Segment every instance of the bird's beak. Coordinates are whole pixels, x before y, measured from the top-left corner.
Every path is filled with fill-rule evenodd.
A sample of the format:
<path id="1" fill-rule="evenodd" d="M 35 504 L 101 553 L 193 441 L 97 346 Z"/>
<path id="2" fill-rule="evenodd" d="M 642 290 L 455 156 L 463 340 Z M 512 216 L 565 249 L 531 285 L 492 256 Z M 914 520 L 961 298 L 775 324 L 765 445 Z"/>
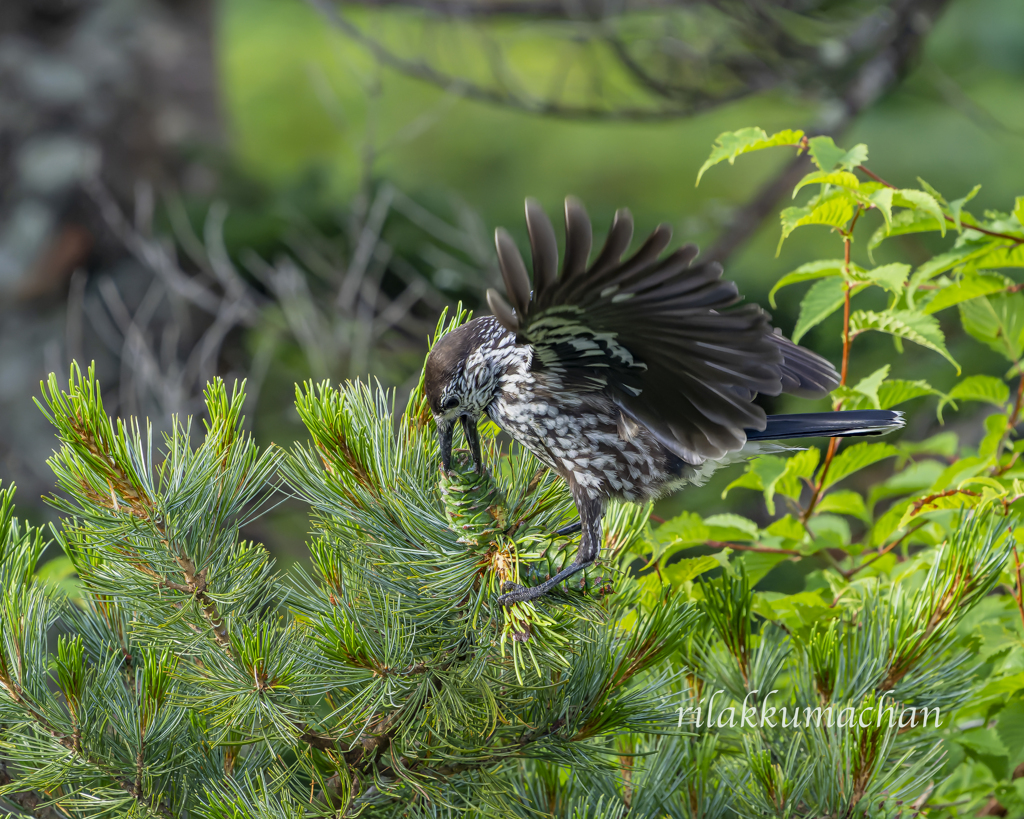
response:
<path id="1" fill-rule="evenodd" d="M 437 427 L 438 441 L 443 471 L 447 474 L 451 471 L 451 461 L 452 449 L 453 429 L 454 423 L 450 420 L 437 420 Z"/>
<path id="2" fill-rule="evenodd" d="M 469 416 L 463 415 L 461 421 L 465 437 L 473 459 L 475 471 L 482 474 L 483 468 L 478 429 L 477 420 Z"/>

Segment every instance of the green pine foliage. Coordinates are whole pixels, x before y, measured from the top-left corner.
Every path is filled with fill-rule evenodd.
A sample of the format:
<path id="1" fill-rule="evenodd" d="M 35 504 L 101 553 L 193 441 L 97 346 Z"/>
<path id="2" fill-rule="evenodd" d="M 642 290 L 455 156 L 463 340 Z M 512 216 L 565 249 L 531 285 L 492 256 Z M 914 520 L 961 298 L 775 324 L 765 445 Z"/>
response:
<path id="1" fill-rule="evenodd" d="M 647 507 L 614 504 L 606 513 L 602 562 L 545 598 L 503 609 L 493 602 L 504 581 L 535 583 L 572 561 L 577 539 L 552 534 L 576 516 L 566 485 L 484 423 L 485 474 L 474 473 L 466 452 L 455 453 L 455 475 L 441 474 L 432 420 L 419 385 L 400 414 L 391 392 L 361 383 L 301 385 L 295 399 L 310 440 L 293 448 L 259 447 L 243 429 L 243 389 L 209 385 L 204 428 L 182 418 L 160 442 L 142 422 L 108 419 L 93 371 L 72 370 L 66 387 L 50 376 L 40 402 L 60 441 L 52 460 L 62 521 L 47 533 L 17 520 L 9 487 L 0 496 L 0 805 L 19 815 L 82 817 L 543 817 L 896 817 L 1024 814 L 1024 625 L 1017 516 L 1024 489 L 1021 439 L 1024 296 L 1007 272 L 1024 265 L 1024 197 L 1007 213 L 971 214 L 968 195 L 949 201 L 929 186 L 896 189 L 867 169 L 867 146 L 840 149 L 829 138 L 747 129 L 721 137 L 702 171 L 761 149 L 808 151 L 816 167 L 793 192 L 806 202 L 782 212 L 782 240 L 803 226 L 826 226 L 837 235 L 837 258 L 809 262 L 781 279 L 773 291 L 805 284 L 796 336 L 842 310 L 843 384 L 833 395 L 834 408 L 905 407 L 941 414 L 987 404 L 975 446 L 947 431 L 922 441 L 857 441 L 765 455 L 737 471 L 727 498 L 758 497 L 766 513 L 755 520 L 727 510 L 685 513 L 654 527 Z M 868 330 L 921 346 L 959 372 L 944 335 L 956 325 L 1007 362 L 1004 378 L 968 371 L 946 392 L 892 365 L 860 373 L 856 340 Z M 242 538 L 245 525 L 286 495 L 308 506 L 311 572 L 280 573 L 263 547 Z M 861 267 L 850 259 L 856 226 L 871 250 L 892 236 L 931 230 L 950 246 L 922 264 Z M 804 567 L 805 589 L 792 594 L 763 590 L 766 575 L 786 560 Z M 469 319 L 461 309 L 437 326 L 440 334 Z M 51 540 L 63 557 L 42 561 Z"/>

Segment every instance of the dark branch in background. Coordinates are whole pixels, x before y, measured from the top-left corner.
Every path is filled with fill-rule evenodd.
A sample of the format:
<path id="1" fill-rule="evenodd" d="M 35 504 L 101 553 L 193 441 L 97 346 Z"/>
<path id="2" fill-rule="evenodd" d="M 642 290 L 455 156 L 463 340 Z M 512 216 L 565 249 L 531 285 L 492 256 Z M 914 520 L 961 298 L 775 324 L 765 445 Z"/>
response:
<path id="1" fill-rule="evenodd" d="M 841 117 L 831 127 L 816 130 L 813 134 L 839 136 L 861 112 L 868 108 L 906 76 L 919 52 L 922 41 L 950 0 L 906 0 L 899 4 L 888 32 L 888 41 L 875 56 L 865 62 L 849 84 L 842 100 Z M 790 193 L 801 178 L 812 169 L 809 157 L 805 154 L 790 161 L 777 176 L 766 184 L 751 201 L 735 212 L 729 226 L 725 229 L 707 255 L 709 259 L 723 261 L 751 238 L 765 218 L 774 212 L 779 202 Z"/>
<path id="2" fill-rule="evenodd" d="M 734 4 L 704 0 L 642 0 L 616 3 L 591 0 L 501 0 L 474 2 L 459 0 L 357 0 L 357 5 L 375 9 L 425 11 L 424 26 L 470 22 L 483 32 L 488 22 L 510 18 L 543 21 L 555 47 L 574 48 L 581 44 L 600 49 L 606 60 L 635 84 L 628 100 L 563 99 L 563 82 L 549 85 L 560 90 L 544 95 L 511 90 L 505 72 L 491 82 L 438 69 L 426 58 L 415 58 L 372 35 L 351 20 L 334 0 L 307 0 L 340 31 L 369 50 L 381 64 L 459 96 L 536 114 L 568 119 L 631 121 L 655 121 L 688 117 L 771 88 L 787 87 L 836 107 L 829 124 L 810 132 L 838 136 L 865 110 L 904 78 L 919 52 L 921 43 L 949 0 L 899 0 L 874 3 L 853 23 L 842 23 L 842 37 L 809 44 L 785 21 L 798 17 L 819 22 L 829 9 L 823 4 L 749 3 Z M 793 160 L 736 213 L 707 256 L 722 261 L 743 245 L 811 167 L 806 156 Z M 719 15 L 729 33 L 700 49 L 674 34 L 674 20 L 694 12 Z M 625 21 L 653 19 L 658 33 L 627 39 Z M 481 43 L 492 65 L 508 65 L 499 42 L 482 34 Z"/>
<path id="3" fill-rule="evenodd" d="M 601 2 L 572 2 L 568 0 L 495 0 L 480 2 L 469 0 L 354 0 L 346 4 L 376 9 L 399 9 L 424 11 L 444 18 L 469 19 L 518 18 L 524 19 L 561 20 L 599 19 L 612 12 L 616 14 L 649 12 L 677 8 L 715 5 L 709 0 L 643 0 L 639 2 L 618 2 L 613 4 Z"/>

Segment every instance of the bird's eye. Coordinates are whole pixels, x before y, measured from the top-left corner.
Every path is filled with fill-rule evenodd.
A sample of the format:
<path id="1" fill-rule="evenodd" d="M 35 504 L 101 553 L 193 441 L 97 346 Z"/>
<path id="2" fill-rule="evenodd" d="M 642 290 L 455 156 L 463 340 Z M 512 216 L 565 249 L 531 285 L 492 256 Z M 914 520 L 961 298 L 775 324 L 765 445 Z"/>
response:
<path id="1" fill-rule="evenodd" d="M 442 409 L 446 411 L 453 409 L 458 406 L 459 402 L 458 399 L 453 397 L 454 398 L 450 398 L 442 404 Z"/>

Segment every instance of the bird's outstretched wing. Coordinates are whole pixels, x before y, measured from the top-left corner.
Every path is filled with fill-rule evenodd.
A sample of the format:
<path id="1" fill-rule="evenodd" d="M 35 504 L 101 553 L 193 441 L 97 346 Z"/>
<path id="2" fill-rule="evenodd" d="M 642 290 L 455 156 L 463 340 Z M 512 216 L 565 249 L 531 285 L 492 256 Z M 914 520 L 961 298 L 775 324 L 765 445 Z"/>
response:
<path id="1" fill-rule="evenodd" d="M 632 239 L 633 223 L 629 210 L 618 210 L 603 248 L 591 265 L 592 228 L 588 215 L 578 200 L 566 199 L 566 256 L 559 276 L 557 241 L 549 219 L 536 201 L 527 199 L 526 216 L 533 259 L 533 288 L 522 258 L 510 235 L 500 228 L 496 233 L 497 252 L 509 300 L 489 289 L 488 302 L 498 320 L 534 350 L 534 368 L 547 370 L 571 390 L 607 390 L 626 415 L 650 429 L 669 448 L 689 463 L 719 457 L 744 445 L 744 429 L 764 430 L 766 413 L 751 401 L 757 393 L 776 395 L 783 391 L 810 396 L 824 395 L 839 383 L 835 370 L 827 361 L 774 333 L 765 312 L 754 304 L 740 305 L 736 284 L 721 279 L 722 269 L 717 262 L 691 266 L 698 249 L 689 244 L 659 259 L 671 240 L 671 229 L 665 224 L 656 229 L 633 256 L 621 259 Z"/>

